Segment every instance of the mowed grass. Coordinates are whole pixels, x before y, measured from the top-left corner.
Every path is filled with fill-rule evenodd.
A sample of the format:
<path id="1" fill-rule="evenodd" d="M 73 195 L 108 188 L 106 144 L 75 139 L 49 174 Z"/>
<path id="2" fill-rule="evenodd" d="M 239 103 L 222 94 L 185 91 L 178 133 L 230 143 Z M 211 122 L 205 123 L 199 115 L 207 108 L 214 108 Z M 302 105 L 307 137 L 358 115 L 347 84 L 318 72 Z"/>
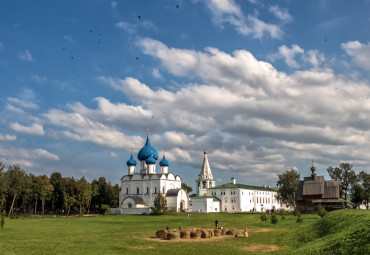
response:
<path id="1" fill-rule="evenodd" d="M 295 233 L 319 221 L 319 217 L 315 214 L 303 216 L 304 223 L 300 224 L 296 223 L 294 215 L 286 215 L 284 221 L 278 216 L 279 221 L 275 226 L 269 222 L 264 223 L 260 221 L 260 214 L 230 214 L 226 213 L 208 214 L 193 213 L 189 220 L 186 213 L 171 213 L 166 215 L 156 216 L 116 215 L 106 216 L 63 218 L 37 218 L 7 219 L 4 228 L 0 233 L 0 254 L 133 254 L 137 255 L 144 254 L 263 254 L 271 249 L 273 254 L 289 253 L 297 248 L 294 244 Z M 154 238 L 156 230 L 168 227 L 173 228 L 186 228 L 190 227 L 205 228 L 214 228 L 214 222 L 218 218 L 219 225 L 228 228 L 244 229 L 247 225 L 249 232 L 249 238 L 237 238 L 233 237 L 214 239 L 207 239 L 207 241 L 190 241 L 186 242 L 164 241 L 158 241 Z"/>

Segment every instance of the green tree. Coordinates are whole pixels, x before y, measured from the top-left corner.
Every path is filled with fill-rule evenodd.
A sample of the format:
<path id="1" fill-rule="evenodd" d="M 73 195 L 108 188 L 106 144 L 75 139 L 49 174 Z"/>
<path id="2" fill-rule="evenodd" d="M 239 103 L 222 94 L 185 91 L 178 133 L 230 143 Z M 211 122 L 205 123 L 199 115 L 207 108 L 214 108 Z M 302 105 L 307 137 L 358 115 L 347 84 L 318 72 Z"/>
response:
<path id="1" fill-rule="evenodd" d="M 278 219 L 275 213 L 271 215 L 271 223 L 275 225 L 276 223 L 277 225 Z"/>
<path id="2" fill-rule="evenodd" d="M 101 208 L 102 214 L 107 214 L 105 213 L 109 212 L 110 208 L 110 206 L 105 204 L 102 204 Z"/>
<path id="3" fill-rule="evenodd" d="M 365 194 L 364 190 L 360 184 L 358 183 L 356 183 L 352 185 L 351 190 L 351 197 L 350 199 L 352 203 L 354 208 L 358 208 L 358 207 L 365 199 Z"/>
<path id="4" fill-rule="evenodd" d="M 53 190 L 54 188 L 52 184 L 51 185 L 50 180 L 46 175 L 42 175 L 37 177 L 38 179 L 39 188 L 40 192 L 40 196 L 42 204 L 42 215 L 44 215 L 45 207 L 45 200 L 52 195 Z"/>
<path id="5" fill-rule="evenodd" d="M 358 178 L 362 187 L 363 191 L 363 201 L 364 201 L 366 205 L 366 209 L 369 209 L 370 193 L 370 174 L 364 171 L 361 171 L 358 176 Z"/>
<path id="6" fill-rule="evenodd" d="M 278 176 L 277 184 L 278 190 L 278 199 L 284 203 L 288 205 L 296 207 L 295 206 L 295 196 L 299 183 L 300 179 L 300 175 L 296 170 L 292 168 L 291 170 L 287 170 L 287 171 L 279 175 Z"/>
<path id="7" fill-rule="evenodd" d="M 192 187 L 189 186 L 182 182 L 181 185 L 181 187 L 184 191 L 185 189 L 185 191 L 187 194 L 188 195 L 193 191 Z"/>
<path id="8" fill-rule="evenodd" d="M 70 213 L 71 207 L 75 205 L 76 203 L 76 181 L 74 178 L 70 178 L 68 177 L 63 179 L 63 186 L 65 187 L 63 193 L 64 208 L 67 210 L 67 215 L 71 214 Z"/>
<path id="9" fill-rule="evenodd" d="M 334 168 L 331 166 L 327 169 L 329 176 L 334 180 L 340 181 L 341 194 L 342 193 L 346 194 L 345 195 L 345 200 L 347 200 L 347 194 L 350 189 L 351 185 L 355 184 L 357 180 L 357 177 L 355 173 L 352 169 L 353 165 L 347 162 L 348 163 L 340 163 L 339 166 Z"/>
<path id="10" fill-rule="evenodd" d="M 79 210 L 81 216 L 84 212 L 85 208 L 88 204 L 91 198 L 92 194 L 91 186 L 86 180 L 83 176 L 81 179 L 77 181 L 77 186 L 76 201 L 79 205 Z"/>
<path id="11" fill-rule="evenodd" d="M 153 214 L 157 214 L 159 215 L 165 213 L 167 210 L 167 201 L 165 197 L 160 193 L 158 193 L 154 201 L 154 206 L 151 208 L 153 212 Z"/>
<path id="12" fill-rule="evenodd" d="M 280 213 L 282 221 L 283 220 L 285 220 L 285 211 L 281 210 Z"/>
<path id="13" fill-rule="evenodd" d="M 260 218 L 262 222 L 265 222 L 265 224 L 269 217 L 266 213 L 262 213 L 264 214 L 261 214 Z"/>
<path id="14" fill-rule="evenodd" d="M 7 192 L 9 183 L 7 177 L 4 172 L 5 166 L 1 161 L 0 164 L 0 211 L 4 210 L 6 205 Z"/>
<path id="15" fill-rule="evenodd" d="M 300 212 L 298 211 L 297 210 L 296 222 L 299 223 L 303 223 L 303 220 Z"/>
<path id="16" fill-rule="evenodd" d="M 317 211 L 317 213 L 321 218 L 325 216 L 327 213 L 327 212 L 324 207 L 320 204 L 319 205 Z"/>
<path id="17" fill-rule="evenodd" d="M 22 169 L 17 165 L 12 165 L 14 166 L 9 166 L 7 171 L 5 174 L 7 177 L 9 185 L 8 188 L 8 193 L 10 197 L 12 197 L 11 207 L 10 208 L 8 218 L 9 216 L 9 219 L 13 212 L 15 202 L 17 197 L 21 194 L 23 190 L 25 190 L 27 183 L 27 177 L 28 177 L 24 170 Z"/>
<path id="18" fill-rule="evenodd" d="M 0 224 L 1 230 L 2 230 L 5 224 L 5 218 L 4 217 L 5 213 L 5 209 L 1 214 Z"/>
<path id="19" fill-rule="evenodd" d="M 64 203 L 64 199 L 63 201 L 64 195 L 63 197 L 63 192 L 65 188 L 63 184 L 63 178 L 61 174 L 62 173 L 57 172 L 53 172 L 50 177 L 50 180 L 51 186 L 52 184 L 54 188 L 52 193 L 51 200 L 52 205 L 51 205 L 53 213 L 55 213 L 55 211 L 60 211 L 63 209 Z"/>

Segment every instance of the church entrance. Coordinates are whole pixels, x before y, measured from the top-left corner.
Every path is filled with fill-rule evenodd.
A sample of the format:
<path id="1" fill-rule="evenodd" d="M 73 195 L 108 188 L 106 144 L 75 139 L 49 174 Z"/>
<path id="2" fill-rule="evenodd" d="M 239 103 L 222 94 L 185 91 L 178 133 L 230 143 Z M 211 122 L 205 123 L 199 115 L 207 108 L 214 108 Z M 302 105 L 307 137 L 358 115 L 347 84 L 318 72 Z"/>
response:
<path id="1" fill-rule="evenodd" d="M 185 209 L 185 202 L 182 200 L 180 203 L 180 211 L 184 211 Z"/>

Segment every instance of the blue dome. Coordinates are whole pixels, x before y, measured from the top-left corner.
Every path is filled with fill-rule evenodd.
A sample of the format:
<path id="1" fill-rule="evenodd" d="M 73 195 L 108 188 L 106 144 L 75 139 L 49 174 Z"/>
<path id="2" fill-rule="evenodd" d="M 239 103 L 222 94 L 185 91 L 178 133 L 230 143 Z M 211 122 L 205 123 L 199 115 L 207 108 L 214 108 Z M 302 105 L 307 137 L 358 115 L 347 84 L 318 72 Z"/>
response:
<path id="1" fill-rule="evenodd" d="M 149 158 L 152 155 L 155 160 L 159 159 L 158 158 L 158 155 L 157 150 L 153 147 L 151 145 L 149 139 L 149 137 L 148 136 L 144 147 L 139 151 L 138 156 L 138 158 L 141 162 L 141 160 L 145 160 Z"/>
<path id="2" fill-rule="evenodd" d="M 127 166 L 136 166 L 137 164 L 137 163 L 134 159 L 132 153 L 131 156 L 129 160 L 127 162 Z"/>
<path id="3" fill-rule="evenodd" d="M 150 155 L 149 158 L 148 157 L 145 161 L 146 164 L 155 164 L 156 162 L 156 161 L 153 156 L 154 155 Z"/>
<path id="4" fill-rule="evenodd" d="M 160 166 L 164 166 L 168 167 L 169 166 L 169 162 L 166 160 L 165 155 L 163 155 L 163 159 L 161 160 L 159 164 Z"/>

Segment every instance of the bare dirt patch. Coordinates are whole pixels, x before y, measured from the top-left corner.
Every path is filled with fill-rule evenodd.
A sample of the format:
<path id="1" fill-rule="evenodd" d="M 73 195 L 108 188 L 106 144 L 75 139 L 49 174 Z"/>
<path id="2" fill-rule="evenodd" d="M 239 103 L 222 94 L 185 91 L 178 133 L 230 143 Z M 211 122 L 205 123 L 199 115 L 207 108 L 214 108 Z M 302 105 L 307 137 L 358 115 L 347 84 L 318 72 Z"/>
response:
<path id="1" fill-rule="evenodd" d="M 180 238 L 178 239 L 170 240 L 158 238 L 153 237 L 149 238 L 143 238 L 146 240 L 160 242 L 209 242 L 218 241 L 221 239 L 231 238 L 234 236 L 227 235 L 229 236 L 223 235 L 225 236 L 221 236 L 209 238 L 189 239 Z"/>
<path id="2" fill-rule="evenodd" d="M 254 252 L 271 252 L 276 251 L 280 249 L 278 246 L 272 245 L 253 245 L 245 247 L 244 246 L 243 250 L 246 250 Z"/>
<path id="3" fill-rule="evenodd" d="M 262 229 L 248 229 L 248 232 L 253 232 L 257 233 L 262 232 L 266 232 L 275 231 L 271 229 L 264 229 L 260 228 Z"/>
<path id="4" fill-rule="evenodd" d="M 130 249 L 141 250 L 154 249 L 154 247 L 150 246 L 133 246 L 131 247 L 130 248 Z"/>

